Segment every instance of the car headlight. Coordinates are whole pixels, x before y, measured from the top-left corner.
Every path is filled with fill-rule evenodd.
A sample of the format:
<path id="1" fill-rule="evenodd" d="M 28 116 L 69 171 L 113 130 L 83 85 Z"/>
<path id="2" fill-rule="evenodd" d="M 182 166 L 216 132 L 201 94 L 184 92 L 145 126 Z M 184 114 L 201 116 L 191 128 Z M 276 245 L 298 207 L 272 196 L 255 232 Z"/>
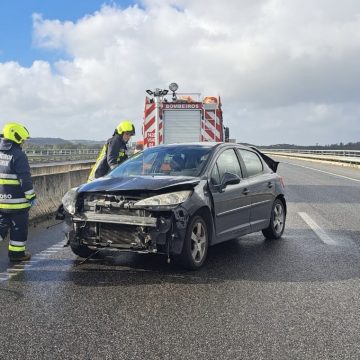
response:
<path id="1" fill-rule="evenodd" d="M 72 188 L 63 196 L 62 201 L 64 208 L 69 214 L 74 215 L 76 211 L 76 202 L 78 193 L 76 192 L 77 188 Z"/>
<path id="2" fill-rule="evenodd" d="M 164 194 L 151 197 L 141 200 L 135 203 L 134 205 L 139 207 L 146 206 L 172 206 L 177 205 L 182 203 L 189 198 L 193 191 L 189 190 L 187 191 L 181 191 L 169 193 Z"/>

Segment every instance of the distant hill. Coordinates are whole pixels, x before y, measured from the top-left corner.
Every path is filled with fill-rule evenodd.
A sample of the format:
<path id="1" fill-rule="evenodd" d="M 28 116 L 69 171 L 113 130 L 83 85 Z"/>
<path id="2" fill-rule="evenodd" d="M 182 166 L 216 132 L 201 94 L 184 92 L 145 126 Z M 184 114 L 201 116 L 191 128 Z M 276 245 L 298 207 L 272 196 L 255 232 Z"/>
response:
<path id="1" fill-rule="evenodd" d="M 262 146 L 258 146 L 259 148 L 274 149 L 294 149 L 315 150 L 360 150 L 360 142 L 350 142 L 345 144 L 341 142 L 337 144 L 319 145 L 312 145 L 306 146 L 291 144 L 281 144 Z"/>
<path id="2" fill-rule="evenodd" d="M 71 143 L 76 144 L 81 144 L 89 146 L 94 145 L 101 145 L 105 143 L 105 140 L 95 141 L 97 140 L 83 140 L 79 139 L 81 140 L 69 140 Z"/>
<path id="3" fill-rule="evenodd" d="M 72 144 L 72 142 L 68 140 L 66 140 L 59 138 L 53 138 L 33 137 L 35 138 L 30 138 L 27 142 L 27 143 L 37 145 L 49 145 L 68 144 Z"/>
<path id="4" fill-rule="evenodd" d="M 24 149 L 76 149 L 101 148 L 105 142 L 104 140 L 99 141 L 95 140 L 67 140 L 60 138 L 51 138 L 35 137 L 30 139 L 24 144 Z"/>
<path id="5" fill-rule="evenodd" d="M 26 142 L 35 145 L 54 145 L 65 144 L 63 145 L 69 144 L 67 145 L 74 144 L 81 144 L 89 146 L 94 145 L 100 145 L 104 144 L 105 140 L 99 140 L 101 141 L 93 140 L 80 140 L 82 139 L 76 140 L 67 140 L 60 138 L 35 137 L 30 139 Z"/>

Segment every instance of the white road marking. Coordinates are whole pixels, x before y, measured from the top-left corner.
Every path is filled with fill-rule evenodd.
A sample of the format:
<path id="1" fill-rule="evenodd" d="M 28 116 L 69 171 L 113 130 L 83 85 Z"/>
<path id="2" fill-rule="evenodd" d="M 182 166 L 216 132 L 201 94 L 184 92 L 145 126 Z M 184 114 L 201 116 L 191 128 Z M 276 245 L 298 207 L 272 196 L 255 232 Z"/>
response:
<path id="1" fill-rule="evenodd" d="M 328 245 L 338 245 L 338 243 L 333 239 L 306 213 L 304 212 L 300 212 L 298 213 L 305 222 L 320 239 L 322 242 Z"/>
<path id="2" fill-rule="evenodd" d="M 7 272 L 2 274 L 2 275 L 7 277 L 4 279 L 4 278 L 1 280 L 6 280 L 18 274 L 16 273 L 18 272 L 9 272 L 9 269 Z"/>
<path id="3" fill-rule="evenodd" d="M 55 244 L 49 248 L 42 251 L 32 256 L 31 260 L 24 261 L 18 264 L 13 265 L 11 268 L 7 269 L 7 271 L 2 273 L 0 273 L 0 281 L 5 281 L 10 279 L 14 276 L 15 276 L 19 273 L 25 271 L 32 270 L 31 267 L 35 264 L 39 262 L 39 260 L 43 260 L 48 258 L 51 254 L 56 253 L 61 249 L 63 248 L 63 245 L 61 245 Z"/>
<path id="4" fill-rule="evenodd" d="M 302 165 L 295 164 L 287 162 L 283 162 L 290 165 L 301 167 L 304 168 L 311 170 L 317 171 L 323 173 L 337 177 L 343 178 L 349 180 L 357 182 L 360 182 L 360 179 L 357 179 L 341 175 L 326 171 L 310 167 L 309 167 Z"/>
<path id="5" fill-rule="evenodd" d="M 10 273 L 15 272 L 21 272 L 25 269 L 23 268 L 12 268 L 8 269 L 9 274 Z"/>

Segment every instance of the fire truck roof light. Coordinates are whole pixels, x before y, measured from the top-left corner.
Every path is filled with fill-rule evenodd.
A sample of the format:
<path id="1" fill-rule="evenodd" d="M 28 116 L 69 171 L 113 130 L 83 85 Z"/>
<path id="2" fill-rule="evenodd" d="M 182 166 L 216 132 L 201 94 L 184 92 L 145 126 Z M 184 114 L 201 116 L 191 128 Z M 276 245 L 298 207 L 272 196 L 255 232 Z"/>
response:
<path id="1" fill-rule="evenodd" d="M 169 86 L 170 91 L 174 92 L 178 90 L 178 84 L 174 82 L 175 83 L 171 83 Z"/>

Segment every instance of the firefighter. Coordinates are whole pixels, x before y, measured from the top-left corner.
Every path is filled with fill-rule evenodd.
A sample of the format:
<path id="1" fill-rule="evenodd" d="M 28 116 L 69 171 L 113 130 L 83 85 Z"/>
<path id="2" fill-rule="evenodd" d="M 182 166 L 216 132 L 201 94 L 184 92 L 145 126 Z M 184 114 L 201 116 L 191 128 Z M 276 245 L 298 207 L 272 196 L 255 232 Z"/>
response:
<path id="1" fill-rule="evenodd" d="M 128 158 L 127 151 L 127 142 L 130 140 L 131 136 L 135 135 L 135 128 L 133 124 L 129 120 L 124 120 L 117 126 L 113 135 L 105 144 L 102 149 L 89 175 L 88 182 L 100 177 L 105 176 L 108 172 L 116 167 Z"/>
<path id="2" fill-rule="evenodd" d="M 21 147 L 25 140 L 29 138 L 29 132 L 23 125 L 15 123 L 7 123 L 3 128 L 0 141 L 0 241 L 4 239 L 10 229 L 10 238 L 8 248 L 8 254 L 10 261 L 15 262 L 31 259 L 31 253 L 25 252 L 28 229 L 29 210 L 31 206 L 35 205 L 36 197 L 32 183 L 28 159 Z"/>

